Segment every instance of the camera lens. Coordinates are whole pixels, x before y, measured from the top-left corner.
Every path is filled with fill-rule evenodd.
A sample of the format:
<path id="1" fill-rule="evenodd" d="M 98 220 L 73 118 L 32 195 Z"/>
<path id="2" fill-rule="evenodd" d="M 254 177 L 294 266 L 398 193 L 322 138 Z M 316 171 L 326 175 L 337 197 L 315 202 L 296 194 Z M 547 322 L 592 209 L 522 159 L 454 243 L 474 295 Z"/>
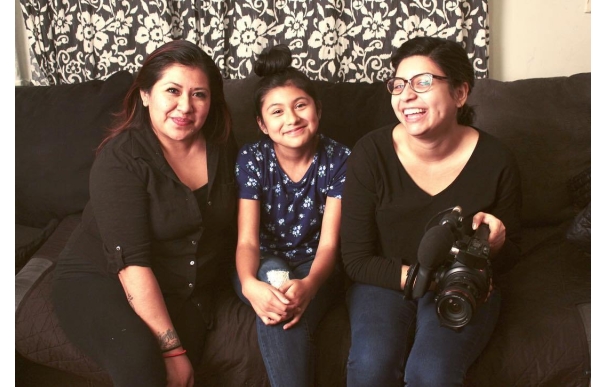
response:
<path id="1" fill-rule="evenodd" d="M 453 328 L 459 328 L 464 326 L 472 319 L 476 305 L 474 297 L 471 295 L 464 289 L 454 287 L 445 290 L 436 297 L 436 309 L 443 325 Z"/>

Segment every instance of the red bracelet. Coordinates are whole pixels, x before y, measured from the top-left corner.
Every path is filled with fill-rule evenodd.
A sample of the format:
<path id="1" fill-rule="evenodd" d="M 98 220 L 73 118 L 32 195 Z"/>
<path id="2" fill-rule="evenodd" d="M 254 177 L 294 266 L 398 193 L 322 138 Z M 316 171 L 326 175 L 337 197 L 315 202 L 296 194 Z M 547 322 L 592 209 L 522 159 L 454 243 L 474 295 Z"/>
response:
<path id="1" fill-rule="evenodd" d="M 166 358 L 175 357 L 180 356 L 186 353 L 187 352 L 184 348 L 182 352 L 180 352 L 169 354 L 163 354 L 163 357 Z"/>

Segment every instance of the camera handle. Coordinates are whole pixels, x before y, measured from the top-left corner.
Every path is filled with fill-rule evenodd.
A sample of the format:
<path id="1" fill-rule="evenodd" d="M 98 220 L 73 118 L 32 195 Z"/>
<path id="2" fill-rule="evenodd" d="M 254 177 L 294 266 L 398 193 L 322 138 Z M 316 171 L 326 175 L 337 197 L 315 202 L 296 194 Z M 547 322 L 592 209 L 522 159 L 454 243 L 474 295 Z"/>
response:
<path id="1" fill-rule="evenodd" d="M 456 260 L 469 267 L 479 270 L 485 269 L 489 264 L 490 247 L 488 243 L 488 237 L 490 233 L 490 230 L 487 224 L 483 223 L 479 225 L 472 238 L 466 236 L 461 240 L 456 242 L 452 247 L 451 252 L 455 257 Z"/>
<path id="2" fill-rule="evenodd" d="M 419 264 L 418 273 L 416 277 L 415 286 L 413 287 L 412 296 L 413 299 L 417 299 L 423 297 L 429 288 L 431 283 L 433 280 L 433 273 L 435 269 L 425 267 Z"/>
<path id="3" fill-rule="evenodd" d="M 415 281 L 415 279 L 419 270 L 419 265 L 420 264 L 416 263 L 408 267 L 407 276 L 403 290 L 404 292 L 404 298 L 408 300 L 412 300 L 412 293 L 413 285 Z"/>

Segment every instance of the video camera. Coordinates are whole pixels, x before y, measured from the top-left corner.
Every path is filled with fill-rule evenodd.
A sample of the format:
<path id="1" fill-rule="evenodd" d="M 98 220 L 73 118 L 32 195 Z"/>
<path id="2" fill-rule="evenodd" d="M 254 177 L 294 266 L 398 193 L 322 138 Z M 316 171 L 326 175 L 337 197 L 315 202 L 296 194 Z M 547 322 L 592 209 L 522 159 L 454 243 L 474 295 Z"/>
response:
<path id="1" fill-rule="evenodd" d="M 417 299 L 425 295 L 432 281 L 436 281 L 436 294 L 435 299 L 436 309 L 441 325 L 457 330 L 468 324 L 471 320 L 476 310 L 486 298 L 490 289 L 492 270 L 489 259 L 490 247 L 488 241 L 489 229 L 486 224 L 481 224 L 472 236 L 465 235 L 462 224 L 461 207 L 457 206 L 453 208 L 451 212 L 446 214 L 437 225 L 427 230 L 420 243 L 418 251 L 418 262 L 410 267 L 404 289 L 405 299 Z"/>

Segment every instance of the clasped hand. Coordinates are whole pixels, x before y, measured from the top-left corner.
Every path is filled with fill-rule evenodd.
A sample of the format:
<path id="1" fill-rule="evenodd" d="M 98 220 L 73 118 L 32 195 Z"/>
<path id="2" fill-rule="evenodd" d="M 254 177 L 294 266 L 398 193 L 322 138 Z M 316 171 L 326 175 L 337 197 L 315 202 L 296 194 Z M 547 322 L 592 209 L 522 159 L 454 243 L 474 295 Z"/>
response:
<path id="1" fill-rule="evenodd" d="M 315 289 L 306 280 L 293 279 L 287 281 L 278 288 L 262 281 L 256 281 L 252 284 L 247 289 L 243 289 L 243 294 L 247 297 L 256 313 L 266 325 L 275 325 L 287 321 L 283 328 L 288 329 L 300 321 L 301 317 L 315 293 Z"/>

